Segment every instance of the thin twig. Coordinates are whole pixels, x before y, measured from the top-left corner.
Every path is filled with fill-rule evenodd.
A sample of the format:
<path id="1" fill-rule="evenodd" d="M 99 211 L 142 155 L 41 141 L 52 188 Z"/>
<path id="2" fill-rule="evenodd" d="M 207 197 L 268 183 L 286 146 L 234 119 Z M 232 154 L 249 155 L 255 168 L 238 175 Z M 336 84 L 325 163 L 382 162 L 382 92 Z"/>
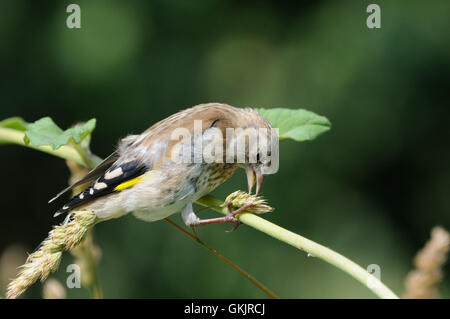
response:
<path id="1" fill-rule="evenodd" d="M 184 229 L 168 218 L 165 218 L 166 221 L 173 226 L 187 235 L 192 239 L 215 255 L 241 274 L 250 281 L 256 286 L 272 298 L 277 300 L 279 297 L 277 296 L 255 278 L 224 256 L 219 253 L 219 252 L 202 241 L 196 236 Z"/>
<path id="2" fill-rule="evenodd" d="M 347 273 L 359 281 L 378 296 L 382 298 L 393 299 L 397 299 L 397 296 L 377 278 L 352 261 L 328 248 L 299 235 L 285 229 L 262 218 L 253 214 L 245 212 L 236 216 L 239 221 L 260 231 L 272 237 L 321 259 L 331 264 Z M 222 201 L 207 194 L 196 202 L 202 206 L 206 206 L 222 214 L 227 215 L 227 209 L 222 207 Z"/>
<path id="3" fill-rule="evenodd" d="M 378 279 L 366 271 L 354 262 L 330 249 L 292 232 L 291 232 L 256 215 L 247 213 L 242 213 L 236 217 L 243 223 L 248 225 L 294 247 L 309 253 L 331 264 L 347 273 L 363 284 L 381 298 L 399 298 L 393 292 Z M 73 147 L 63 146 L 57 150 L 53 150 L 49 147 L 36 147 L 32 145 L 26 145 L 23 141 L 24 134 L 11 129 L 0 128 L 0 140 L 26 146 L 46 152 L 66 159 L 70 159 L 87 166 L 78 152 Z M 209 195 L 197 200 L 198 204 L 209 207 L 218 212 L 225 214 L 227 213 L 226 208 L 220 207 L 222 201 Z"/>

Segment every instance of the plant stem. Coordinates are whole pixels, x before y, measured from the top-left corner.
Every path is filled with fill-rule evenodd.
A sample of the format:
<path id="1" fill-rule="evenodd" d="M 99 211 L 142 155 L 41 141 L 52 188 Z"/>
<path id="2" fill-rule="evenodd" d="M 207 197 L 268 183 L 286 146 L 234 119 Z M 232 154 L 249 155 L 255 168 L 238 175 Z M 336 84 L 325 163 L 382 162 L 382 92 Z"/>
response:
<path id="1" fill-rule="evenodd" d="M 236 265 L 230 260 L 202 241 L 196 236 L 187 231 L 178 225 L 168 218 L 165 218 L 166 221 L 173 226 L 187 235 L 192 239 L 215 255 L 241 274 L 273 299 L 280 299 L 276 295 L 261 283 L 252 276 L 245 271 L 243 269 Z"/>
<path id="2" fill-rule="evenodd" d="M 240 221 L 274 238 L 306 252 L 331 264 L 340 269 L 359 281 L 378 296 L 382 298 L 397 299 L 397 296 L 377 278 L 352 261 L 328 248 L 283 228 L 251 213 L 243 213 L 236 216 Z M 0 140 L 25 146 L 45 152 L 65 159 L 69 159 L 88 167 L 90 166 L 84 161 L 82 156 L 74 148 L 67 146 L 63 146 L 56 150 L 46 146 L 36 146 L 25 144 L 23 140 L 24 134 L 15 130 L 4 128 L 0 128 Z M 219 206 L 224 202 L 212 196 L 208 195 L 196 201 L 198 204 L 209 207 L 218 212 L 226 215 L 227 209 Z"/>
<path id="3" fill-rule="evenodd" d="M 258 230 L 265 233 L 270 236 L 306 252 L 331 264 L 340 269 L 359 281 L 378 296 L 387 299 L 399 299 L 393 292 L 374 276 L 352 261 L 330 249 L 272 223 L 260 217 L 250 213 L 243 213 L 236 216 L 241 222 Z M 223 202 L 212 196 L 208 195 L 196 201 L 198 204 L 209 207 L 214 210 L 225 215 L 227 214 L 227 209 L 220 206 Z"/>
<path id="4" fill-rule="evenodd" d="M 86 234 L 84 239 L 78 246 L 71 250 L 71 254 L 75 257 L 75 263 L 81 266 L 82 271 L 83 275 L 81 282 L 81 284 L 90 290 L 94 299 L 102 299 L 103 295 L 98 276 L 97 265 L 99 258 L 99 248 L 94 244 L 93 237 L 93 229 L 91 228 Z"/>
<path id="5" fill-rule="evenodd" d="M 26 144 L 24 141 L 24 133 L 16 130 L 5 128 L 0 128 L 0 142 L 7 142 L 16 144 L 39 150 L 52 155 L 65 159 L 71 160 L 76 162 L 84 166 L 88 166 L 79 152 L 72 147 L 66 145 L 62 146 L 56 150 L 53 149 L 49 146 L 35 146 L 31 144 Z"/>
<path id="6" fill-rule="evenodd" d="M 67 160 L 71 160 L 87 168 L 91 169 L 98 165 L 101 161 L 101 159 L 94 155 L 86 152 L 81 146 L 75 144 L 62 146 L 59 149 L 55 150 L 47 146 L 42 146 L 38 147 L 24 143 L 24 133 L 16 130 L 4 128 L 0 128 L 0 143 L 9 142 L 45 152 Z M 253 283 L 259 288 L 273 298 L 279 298 L 249 274 L 236 265 L 230 260 L 223 256 L 211 247 L 205 244 L 197 238 L 195 240 L 206 248 L 233 268 L 239 272 Z M 95 263 L 90 264 L 90 269 L 93 273 L 94 277 L 94 281 L 92 285 L 93 297 L 96 298 L 103 298 L 103 294 L 99 283 L 95 265 Z M 171 225 L 191 236 L 191 234 L 187 232 L 177 225 L 168 219 L 166 219 Z M 73 168 L 69 165 L 72 174 L 74 173 Z"/>
<path id="7" fill-rule="evenodd" d="M 88 267 L 91 277 L 91 281 L 90 285 L 92 290 L 93 298 L 96 299 L 103 299 L 103 293 L 100 284 L 98 276 L 97 266 L 97 262 L 98 258 L 94 254 L 96 247 L 94 246 L 92 228 L 91 231 L 87 234 L 88 240 L 85 239 L 84 243 L 85 249 L 85 254 L 84 258 L 88 263 Z"/>

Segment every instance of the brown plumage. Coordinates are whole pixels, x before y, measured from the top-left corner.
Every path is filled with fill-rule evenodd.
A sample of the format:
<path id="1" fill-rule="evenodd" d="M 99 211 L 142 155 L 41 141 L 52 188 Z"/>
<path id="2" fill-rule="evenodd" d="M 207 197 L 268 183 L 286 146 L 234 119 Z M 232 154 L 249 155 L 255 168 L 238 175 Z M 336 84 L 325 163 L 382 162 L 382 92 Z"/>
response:
<path id="1" fill-rule="evenodd" d="M 250 191 L 256 179 L 258 185 L 257 192 L 261 186 L 263 174 L 261 170 L 266 164 L 259 161 L 255 163 L 225 163 L 227 146 L 235 141 L 236 136 L 227 137 L 227 129 L 233 129 L 266 128 L 270 132 L 271 124 L 252 108 L 236 108 L 225 104 L 209 103 L 199 105 L 182 111 L 156 123 L 139 135 L 132 135 L 123 139 L 114 153 L 82 179 L 56 196 L 79 184 L 92 182 L 91 186 L 71 199 L 57 214 L 68 212 L 76 207 L 96 212 L 97 216 L 105 219 L 117 217 L 132 211 L 137 217 L 150 221 L 161 219 L 181 210 L 185 221 L 188 225 L 200 224 L 192 209 L 192 202 L 207 194 L 231 176 L 238 167 L 246 168 Z M 195 142 L 199 137 L 203 148 L 220 146 L 223 148 L 223 162 L 195 162 L 196 154 Z M 177 162 L 174 157 L 187 154 L 191 161 Z M 178 128 L 191 135 L 189 139 L 183 139 L 184 136 L 174 134 Z M 196 121 L 201 121 L 200 135 L 195 135 Z M 247 144 L 245 159 L 249 159 L 249 148 Z M 222 137 L 213 134 L 221 132 Z M 191 147 L 187 153 L 185 147 Z"/>

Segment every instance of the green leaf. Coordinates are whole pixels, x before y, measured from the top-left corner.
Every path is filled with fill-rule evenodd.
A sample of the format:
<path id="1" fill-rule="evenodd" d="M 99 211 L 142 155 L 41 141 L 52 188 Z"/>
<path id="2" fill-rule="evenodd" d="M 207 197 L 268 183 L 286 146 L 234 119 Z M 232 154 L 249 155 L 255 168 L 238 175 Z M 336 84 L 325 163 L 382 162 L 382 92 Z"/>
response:
<path id="1" fill-rule="evenodd" d="M 279 136 L 280 140 L 289 138 L 299 142 L 312 140 L 314 139 L 331 128 L 331 122 L 325 117 L 303 109 L 289 109 L 283 108 L 261 109 L 255 109 L 271 123 L 273 127 L 279 129 Z"/>
<path id="2" fill-rule="evenodd" d="M 22 131 L 26 131 L 29 124 L 20 117 L 12 117 L 4 120 L 0 121 L 0 127 L 2 127 L 17 130 Z"/>
<path id="3" fill-rule="evenodd" d="M 35 146 L 49 145 L 55 150 L 62 146 L 68 144 L 70 140 L 77 144 L 78 144 L 95 129 L 96 120 L 92 119 L 85 123 L 68 129 L 64 131 L 56 125 L 50 117 L 45 117 L 37 121 L 28 125 L 28 128 L 25 134 L 24 140 L 26 144 L 30 143 Z"/>

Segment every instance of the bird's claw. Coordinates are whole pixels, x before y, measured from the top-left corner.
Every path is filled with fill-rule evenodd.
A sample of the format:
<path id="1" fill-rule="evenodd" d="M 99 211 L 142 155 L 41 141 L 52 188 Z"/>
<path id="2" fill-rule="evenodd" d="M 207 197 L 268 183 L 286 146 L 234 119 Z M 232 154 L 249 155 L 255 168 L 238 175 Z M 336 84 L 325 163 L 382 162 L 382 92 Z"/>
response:
<path id="1" fill-rule="evenodd" d="M 234 226 L 228 231 L 226 232 L 234 232 L 242 223 L 235 216 L 240 213 L 244 211 L 248 208 L 254 205 L 252 202 L 246 204 L 238 209 L 234 211 L 232 211 L 232 200 L 227 200 L 226 204 L 228 211 L 226 218 L 230 222 L 234 222 Z"/>
<path id="2" fill-rule="evenodd" d="M 240 222 L 240 221 L 236 219 L 236 221 L 234 225 L 231 229 L 226 231 L 227 232 L 232 233 L 230 232 L 234 232 L 241 224 L 242 226 L 242 222 Z"/>

